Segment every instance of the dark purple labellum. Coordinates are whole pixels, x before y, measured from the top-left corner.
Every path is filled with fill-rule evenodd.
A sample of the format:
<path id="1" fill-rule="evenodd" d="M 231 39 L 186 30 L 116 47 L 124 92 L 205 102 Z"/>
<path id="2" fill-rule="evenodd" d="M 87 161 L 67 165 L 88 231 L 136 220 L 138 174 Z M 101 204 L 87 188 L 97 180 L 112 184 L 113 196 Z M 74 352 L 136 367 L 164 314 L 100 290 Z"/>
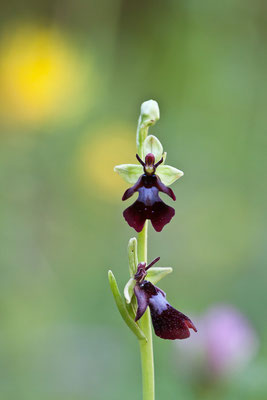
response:
<path id="1" fill-rule="evenodd" d="M 136 191 L 139 194 L 138 199 L 129 207 L 123 212 L 123 215 L 128 224 L 138 232 L 142 230 L 146 220 L 149 219 L 157 232 L 160 232 L 167 223 L 169 223 L 172 218 L 175 214 L 175 210 L 163 202 L 159 196 L 159 192 L 162 192 L 166 194 L 174 200 L 177 200 L 172 190 L 164 185 L 158 176 L 154 173 L 157 167 L 162 162 L 162 158 L 157 164 L 154 164 L 154 158 L 153 154 L 148 154 L 145 159 L 145 164 L 137 155 L 137 159 L 140 161 L 144 168 L 144 173 L 132 187 L 126 190 L 122 198 L 123 201 L 129 199 Z"/>
<path id="2" fill-rule="evenodd" d="M 134 290 L 137 299 L 138 307 L 135 320 L 138 321 L 142 316 L 149 305 L 154 329 L 156 335 L 164 339 L 168 339 L 172 340 L 177 339 L 184 339 L 189 337 L 190 333 L 189 329 L 193 329 L 196 333 L 197 330 L 191 320 L 185 315 L 174 308 L 167 302 L 165 293 L 160 289 L 152 284 L 151 282 L 144 280 L 147 270 L 151 265 L 146 268 L 142 265 L 145 263 L 139 263 L 137 274 L 135 275 L 136 283 Z"/>

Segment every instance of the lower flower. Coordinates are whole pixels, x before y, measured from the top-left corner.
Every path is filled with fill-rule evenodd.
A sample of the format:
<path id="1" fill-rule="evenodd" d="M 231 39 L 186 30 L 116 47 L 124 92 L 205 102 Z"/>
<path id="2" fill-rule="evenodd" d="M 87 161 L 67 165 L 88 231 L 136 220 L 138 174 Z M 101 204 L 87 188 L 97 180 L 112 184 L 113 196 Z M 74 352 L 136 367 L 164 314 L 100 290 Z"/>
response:
<path id="1" fill-rule="evenodd" d="M 190 319 L 185 315 L 174 308 L 167 302 L 165 293 L 159 288 L 153 285 L 151 282 L 144 280 L 148 270 L 156 261 L 154 260 L 147 268 L 145 263 L 140 263 L 138 266 L 137 272 L 135 276 L 136 284 L 134 288 L 134 292 L 137 299 L 138 306 L 135 321 L 139 320 L 145 312 L 149 305 L 154 329 L 156 335 L 164 339 L 168 339 L 172 340 L 177 339 L 184 339 L 189 337 L 190 333 L 189 329 L 193 329 L 196 333 L 198 331 Z"/>

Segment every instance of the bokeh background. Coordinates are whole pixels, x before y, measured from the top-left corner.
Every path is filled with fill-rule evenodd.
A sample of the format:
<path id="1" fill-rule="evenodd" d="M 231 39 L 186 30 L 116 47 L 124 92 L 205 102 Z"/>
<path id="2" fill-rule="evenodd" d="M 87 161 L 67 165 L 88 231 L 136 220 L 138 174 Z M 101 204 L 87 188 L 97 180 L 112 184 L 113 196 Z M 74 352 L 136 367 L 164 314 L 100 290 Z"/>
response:
<path id="1" fill-rule="evenodd" d="M 193 319 L 199 329 L 199 335 L 181 343 L 155 339 L 156 387 L 157 399 L 267 399 L 266 251 L 266 218 L 267 32 L 267 3 L 261 0 L 201 1 L 194 0 L 102 1 L 11 0 L 1 4 L 0 77 L 0 113 L 1 117 L 0 150 L 0 394 L 1 399 L 40 400 L 133 400 L 141 398 L 141 378 L 138 343 L 120 318 L 108 286 L 107 269 L 112 269 L 122 290 L 128 278 L 127 241 L 136 233 L 123 221 L 121 196 L 127 185 L 112 171 L 115 164 L 134 162 L 136 124 L 141 103 L 151 98 L 159 102 L 162 118 L 149 132 L 158 136 L 168 154 L 168 163 L 184 171 L 186 175 L 172 186 L 177 197 L 175 219 L 159 234 L 149 230 L 149 260 L 161 255 L 161 266 L 173 266 L 174 273 L 160 283 L 170 302 Z"/>

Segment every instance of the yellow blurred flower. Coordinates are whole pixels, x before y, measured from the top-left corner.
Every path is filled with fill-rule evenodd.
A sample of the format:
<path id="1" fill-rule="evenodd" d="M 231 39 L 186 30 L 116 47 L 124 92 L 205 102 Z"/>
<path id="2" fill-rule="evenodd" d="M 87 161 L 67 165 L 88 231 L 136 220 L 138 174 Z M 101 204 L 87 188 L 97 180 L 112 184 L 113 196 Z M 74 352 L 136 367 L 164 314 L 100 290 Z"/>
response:
<path id="1" fill-rule="evenodd" d="M 1 42 L 0 51 L 0 85 L 1 89 L 0 106 L 5 119 L 10 123 L 19 122 L 23 122 L 34 123 L 44 119 L 54 117 L 58 114 L 67 109 L 68 105 L 75 103 L 73 96 L 77 95 L 82 85 L 80 67 L 69 45 L 57 31 L 47 28 L 27 25 L 13 28 L 9 27 Z"/>
<path id="2" fill-rule="evenodd" d="M 115 165 L 122 163 L 136 163 L 135 155 L 136 151 L 134 136 L 135 129 L 120 123 L 98 128 L 90 133 L 90 138 L 85 140 L 81 145 L 78 154 L 78 173 L 81 179 L 83 186 L 88 189 L 89 194 L 96 195 L 108 201 L 119 201 L 127 185 L 118 174 L 113 171 Z"/>

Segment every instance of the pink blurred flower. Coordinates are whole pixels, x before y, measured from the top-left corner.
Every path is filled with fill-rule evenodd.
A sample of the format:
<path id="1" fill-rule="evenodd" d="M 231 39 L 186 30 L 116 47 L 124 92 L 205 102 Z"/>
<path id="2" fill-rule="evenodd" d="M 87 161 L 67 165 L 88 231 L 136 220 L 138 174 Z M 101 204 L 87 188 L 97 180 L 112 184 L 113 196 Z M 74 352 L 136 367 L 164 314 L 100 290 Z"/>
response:
<path id="1" fill-rule="evenodd" d="M 189 373 L 192 378 L 209 380 L 214 378 L 219 379 L 229 377 L 234 373 L 236 373 L 243 369 L 251 360 L 256 353 L 258 348 L 258 337 L 251 324 L 241 312 L 232 306 L 223 304 L 214 306 L 207 311 L 199 320 L 195 318 L 198 329 L 198 335 L 194 335 L 189 342 L 175 344 L 179 350 L 178 362 L 181 363 L 184 372 Z"/>

